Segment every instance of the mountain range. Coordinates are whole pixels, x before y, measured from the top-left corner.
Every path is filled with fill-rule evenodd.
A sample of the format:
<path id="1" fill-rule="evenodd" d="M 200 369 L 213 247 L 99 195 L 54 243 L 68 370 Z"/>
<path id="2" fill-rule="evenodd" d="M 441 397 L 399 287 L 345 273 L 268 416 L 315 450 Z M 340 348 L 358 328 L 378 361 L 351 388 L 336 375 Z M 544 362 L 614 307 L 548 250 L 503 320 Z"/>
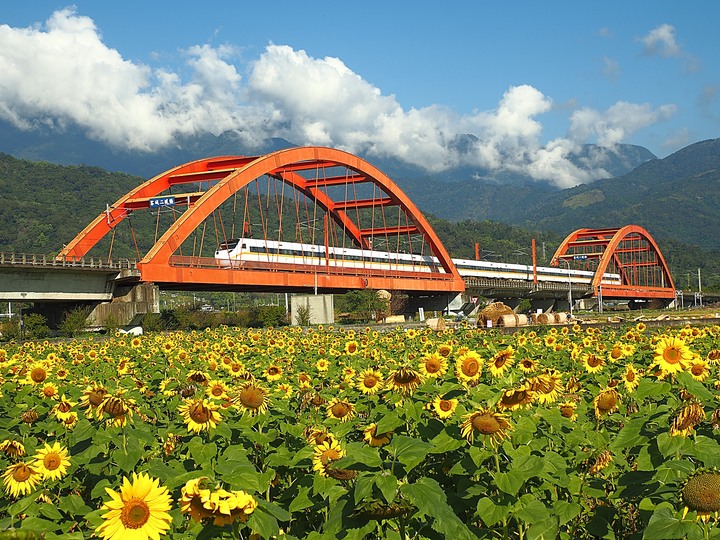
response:
<path id="1" fill-rule="evenodd" d="M 435 174 L 395 159 L 368 159 L 397 183 L 424 213 L 451 221 L 495 221 L 524 227 L 533 230 L 551 231 L 563 236 L 578 228 L 612 227 L 633 223 L 645 227 L 657 239 L 694 245 L 709 250 L 720 250 L 720 138 L 693 144 L 661 160 L 644 148 L 631 145 L 619 145 L 612 150 L 588 144 L 570 158 L 581 169 L 592 155 L 595 164 L 600 157 L 603 167 L 612 177 L 565 189 L 517 174 L 502 173 L 470 167 L 460 167 Z M 81 165 L 99 167 L 107 171 L 117 171 L 123 181 L 109 184 L 103 202 L 111 202 L 127 191 L 127 187 L 183 163 L 208 156 L 233 154 L 258 155 L 295 145 L 283 139 L 267 139 L 259 148 L 244 147 L 232 131 L 216 136 L 208 133 L 179 140 L 175 146 L 152 153 L 115 150 L 99 142 L 88 139 L 80 130 L 69 127 L 62 134 L 46 129 L 22 131 L 0 121 L 0 151 L 18 158 L 64 165 Z M 82 182 L 71 181 L 72 188 L 56 186 L 57 190 L 70 189 L 76 193 L 82 192 Z M 466 135 L 455 142 L 460 147 L 471 144 L 474 135 Z M 21 197 L 22 190 L 14 189 L 15 197 Z M 82 175 L 90 182 L 95 182 L 88 175 Z"/>

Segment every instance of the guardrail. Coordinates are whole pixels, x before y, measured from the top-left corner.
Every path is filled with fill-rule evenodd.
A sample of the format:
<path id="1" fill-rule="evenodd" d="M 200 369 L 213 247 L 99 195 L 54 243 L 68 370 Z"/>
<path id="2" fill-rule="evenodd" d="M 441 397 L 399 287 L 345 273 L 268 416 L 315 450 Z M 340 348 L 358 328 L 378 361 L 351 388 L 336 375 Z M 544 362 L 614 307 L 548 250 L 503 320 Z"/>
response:
<path id="1" fill-rule="evenodd" d="M 19 267 L 36 267 L 74 268 L 98 270 L 113 270 L 136 269 L 136 260 L 124 258 L 113 259 L 98 257 L 83 257 L 79 259 L 57 259 L 54 255 L 19 253 L 10 253 L 0 252 L 0 266 Z"/>

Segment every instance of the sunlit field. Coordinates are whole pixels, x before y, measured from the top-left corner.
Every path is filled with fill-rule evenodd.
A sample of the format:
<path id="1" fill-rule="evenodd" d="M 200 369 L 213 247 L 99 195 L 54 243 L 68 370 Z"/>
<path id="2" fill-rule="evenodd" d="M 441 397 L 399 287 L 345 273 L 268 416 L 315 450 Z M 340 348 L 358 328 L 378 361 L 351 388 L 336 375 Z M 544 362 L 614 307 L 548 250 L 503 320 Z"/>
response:
<path id="1" fill-rule="evenodd" d="M 450 330 L 410 329 L 353 331 L 330 327 L 259 330 L 221 327 L 204 331 L 54 342 L 9 343 L 0 348 L 0 466 L 2 470 L 0 539 L 20 539 L 271 538 L 349 539 L 596 538 L 720 538 L 720 444 L 716 441 L 720 424 L 720 326 L 650 329 L 640 323 L 613 330 L 575 326 L 526 329 L 509 335 L 469 327 Z"/>

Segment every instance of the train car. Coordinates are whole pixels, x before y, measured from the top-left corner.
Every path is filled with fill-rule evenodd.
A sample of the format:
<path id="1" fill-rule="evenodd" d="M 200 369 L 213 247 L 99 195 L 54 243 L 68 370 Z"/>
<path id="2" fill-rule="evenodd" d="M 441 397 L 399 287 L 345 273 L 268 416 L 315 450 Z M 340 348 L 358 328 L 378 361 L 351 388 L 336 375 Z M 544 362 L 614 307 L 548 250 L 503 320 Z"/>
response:
<path id="1" fill-rule="evenodd" d="M 418 271 L 423 272 L 444 271 L 436 258 L 431 256 L 349 248 L 329 247 L 326 255 L 326 246 L 246 238 L 229 240 L 220 244 L 215 254 L 215 258 L 221 267 L 241 267 L 243 262 L 260 262 L 319 266 L 324 265 L 366 269 Z M 533 281 L 533 267 L 528 265 L 461 259 L 452 259 L 462 277 L 477 277 L 522 280 Z M 570 279 L 576 283 L 590 283 L 594 275 L 592 271 L 575 270 L 552 267 L 537 267 L 538 281 L 566 282 Z M 620 276 L 617 274 L 605 274 L 602 284 L 620 284 Z"/>

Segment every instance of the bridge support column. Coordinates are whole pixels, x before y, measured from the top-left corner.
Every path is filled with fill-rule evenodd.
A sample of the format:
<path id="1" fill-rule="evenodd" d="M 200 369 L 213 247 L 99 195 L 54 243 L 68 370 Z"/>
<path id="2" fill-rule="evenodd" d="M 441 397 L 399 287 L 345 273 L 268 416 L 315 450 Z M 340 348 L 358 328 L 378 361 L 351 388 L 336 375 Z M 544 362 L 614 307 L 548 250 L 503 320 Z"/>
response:
<path id="1" fill-rule="evenodd" d="M 533 313 L 537 313 L 540 309 L 543 313 L 552 311 L 556 307 L 556 303 L 555 299 L 551 298 L 536 298 L 531 300 L 531 308 Z"/>
<path id="2" fill-rule="evenodd" d="M 120 326 L 128 325 L 139 315 L 160 312 L 160 300 L 159 287 L 152 283 L 143 283 L 130 286 L 117 285 L 114 292 L 113 301 L 97 304 L 88 317 L 88 326 L 96 328 L 103 327 L 111 322 Z"/>

